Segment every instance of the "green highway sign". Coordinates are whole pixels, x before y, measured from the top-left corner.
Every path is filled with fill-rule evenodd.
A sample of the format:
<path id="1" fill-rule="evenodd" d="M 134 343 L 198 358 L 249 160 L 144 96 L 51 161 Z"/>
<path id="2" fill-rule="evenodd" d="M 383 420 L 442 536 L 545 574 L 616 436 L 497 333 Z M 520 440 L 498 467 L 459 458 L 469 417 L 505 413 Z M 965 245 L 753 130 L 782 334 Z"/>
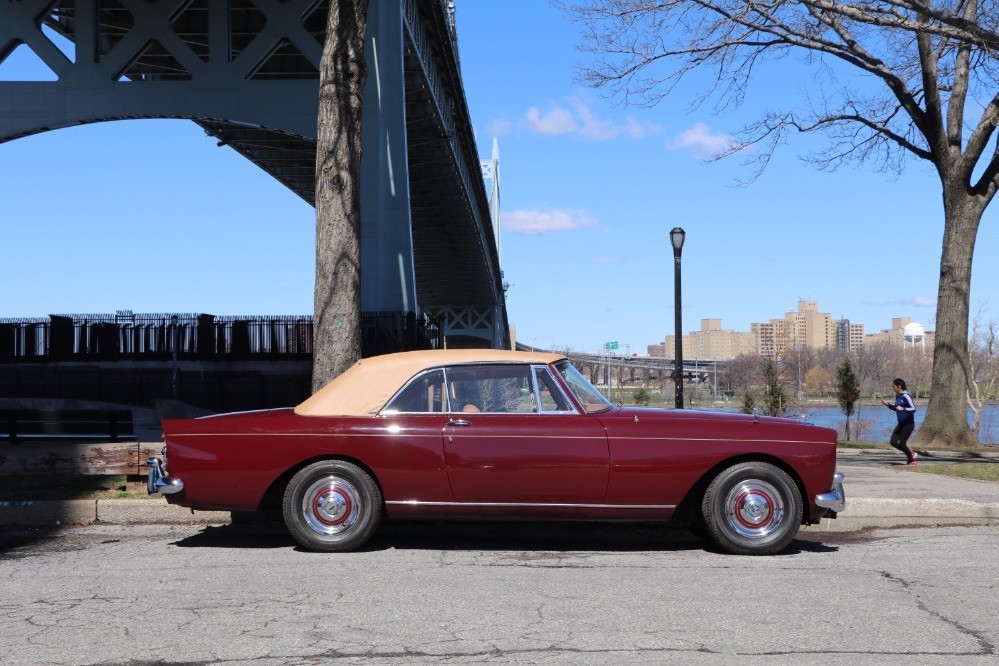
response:
<path id="1" fill-rule="evenodd" d="M 617 350 L 619 347 L 618 341 L 609 341 L 604 344 L 604 350 Z"/>

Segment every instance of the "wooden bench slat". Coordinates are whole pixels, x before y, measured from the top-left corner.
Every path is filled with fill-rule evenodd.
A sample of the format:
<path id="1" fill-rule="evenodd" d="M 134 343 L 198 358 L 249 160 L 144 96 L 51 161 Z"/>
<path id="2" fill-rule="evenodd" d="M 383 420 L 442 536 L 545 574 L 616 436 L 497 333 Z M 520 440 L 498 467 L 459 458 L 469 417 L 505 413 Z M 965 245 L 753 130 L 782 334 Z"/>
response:
<path id="1" fill-rule="evenodd" d="M 14 410 L 0 410 L 0 436 L 14 441 L 22 437 L 79 437 L 83 438 L 106 437 L 114 441 L 123 436 L 132 437 L 134 426 L 131 411 L 110 409 L 98 410 L 81 410 L 77 409 L 55 410 L 43 410 L 16 409 Z"/>

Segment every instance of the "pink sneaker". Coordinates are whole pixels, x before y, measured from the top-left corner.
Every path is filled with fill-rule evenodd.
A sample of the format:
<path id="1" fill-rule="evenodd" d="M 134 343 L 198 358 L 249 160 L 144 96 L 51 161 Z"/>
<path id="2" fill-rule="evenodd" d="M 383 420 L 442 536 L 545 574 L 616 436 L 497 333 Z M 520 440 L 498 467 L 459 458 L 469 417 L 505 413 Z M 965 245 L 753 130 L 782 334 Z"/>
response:
<path id="1" fill-rule="evenodd" d="M 912 455 L 912 461 L 915 461 L 918 456 L 918 454 L 916 450 L 915 449 L 911 449 Z"/>
<path id="2" fill-rule="evenodd" d="M 907 463 L 907 466 L 915 466 L 919 464 L 914 460 L 911 461 Z"/>

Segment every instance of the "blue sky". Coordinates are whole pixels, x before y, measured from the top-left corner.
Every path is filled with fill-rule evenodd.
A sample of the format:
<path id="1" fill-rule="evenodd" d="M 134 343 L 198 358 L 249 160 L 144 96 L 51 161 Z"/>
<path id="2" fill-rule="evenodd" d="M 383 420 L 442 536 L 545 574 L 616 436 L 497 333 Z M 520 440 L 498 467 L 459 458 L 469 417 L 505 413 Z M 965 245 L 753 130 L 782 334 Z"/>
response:
<path id="1" fill-rule="evenodd" d="M 761 71 L 743 108 L 715 116 L 710 107 L 690 109 L 697 82 L 682 86 L 654 109 L 619 105 L 573 81 L 574 67 L 588 56 L 577 51 L 578 28 L 541 0 L 458 0 L 457 15 L 463 78 L 481 155 L 487 157 L 495 136 L 501 149 L 503 220 L 502 253 L 510 318 L 522 342 L 595 351 L 610 339 L 636 353 L 673 332 L 673 271 L 667 231 L 678 225 L 688 231 L 683 256 L 683 331 L 697 330 L 702 318 L 722 318 L 724 327 L 741 330 L 795 308 L 799 298 L 819 301 L 821 311 L 865 325 L 869 333 L 890 327 L 891 317 L 906 316 L 933 328 L 943 222 L 938 180 L 927 166 L 912 161 L 902 177 L 849 166 L 833 173 L 819 172 L 799 160 L 820 138 L 794 137 L 778 151 L 764 175 L 752 185 L 738 186 L 751 172 L 736 159 L 708 163 L 703 157 L 771 101 L 798 94 L 809 71 L 801 64 Z M 149 120 L 106 123 L 57 131 L 0 144 L 0 317 L 116 311 L 234 314 L 312 314 L 314 210 L 231 150 L 219 148 L 194 125 L 183 121 Z M 971 298 L 973 312 L 984 305 L 987 319 L 998 317 L 989 301 L 999 281 L 999 268 L 989 259 L 999 244 L 995 208 L 987 213 L 978 239 Z M 35 60 L 22 46 L 0 69 L 2 80 L 39 78 Z"/>

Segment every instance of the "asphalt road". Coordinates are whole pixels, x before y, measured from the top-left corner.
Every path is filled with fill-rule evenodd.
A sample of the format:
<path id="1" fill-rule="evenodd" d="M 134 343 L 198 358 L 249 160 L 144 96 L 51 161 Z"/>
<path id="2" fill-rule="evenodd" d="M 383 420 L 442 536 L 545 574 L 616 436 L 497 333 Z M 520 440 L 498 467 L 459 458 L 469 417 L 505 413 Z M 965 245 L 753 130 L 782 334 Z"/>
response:
<path id="1" fill-rule="evenodd" d="M 713 553 L 689 535 L 652 528 L 606 525 L 471 524 L 462 526 L 412 523 L 384 528 L 365 552 L 336 555 L 301 552 L 280 527 L 168 525 L 91 525 L 48 532 L 0 532 L 0 664 L 126 664 L 511 663 L 873 664 L 886 662 L 994 664 L 999 658 L 999 625 L 995 600 L 999 582 L 999 528 L 993 526 L 906 529 L 806 535 L 781 556 L 752 558 Z"/>

